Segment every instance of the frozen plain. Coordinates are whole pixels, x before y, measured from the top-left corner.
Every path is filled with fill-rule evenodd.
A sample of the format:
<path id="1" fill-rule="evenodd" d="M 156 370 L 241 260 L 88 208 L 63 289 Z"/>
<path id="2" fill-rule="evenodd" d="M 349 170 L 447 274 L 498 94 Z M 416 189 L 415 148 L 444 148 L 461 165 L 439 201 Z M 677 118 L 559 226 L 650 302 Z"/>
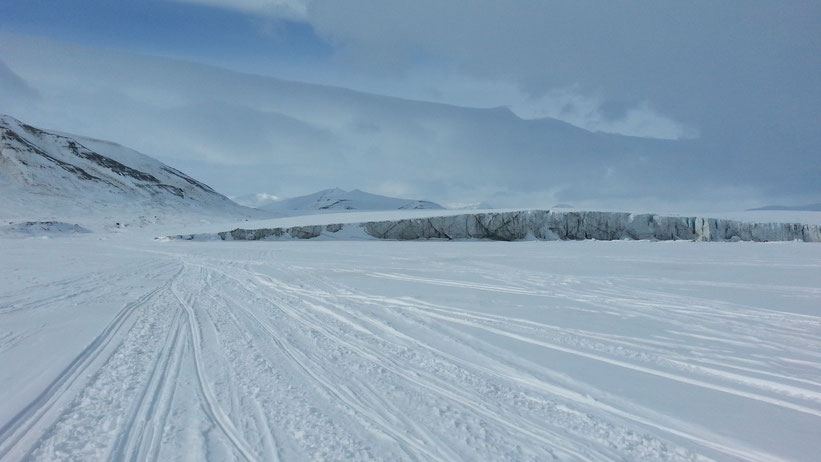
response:
<path id="1" fill-rule="evenodd" d="M 385 242 L 379 241 L 153 242 L 156 232 L 131 231 L 42 239 L 0 238 L 0 458 L 4 460 L 815 460 L 821 447 L 821 245 L 796 242 L 767 243 L 615 242 Z"/>

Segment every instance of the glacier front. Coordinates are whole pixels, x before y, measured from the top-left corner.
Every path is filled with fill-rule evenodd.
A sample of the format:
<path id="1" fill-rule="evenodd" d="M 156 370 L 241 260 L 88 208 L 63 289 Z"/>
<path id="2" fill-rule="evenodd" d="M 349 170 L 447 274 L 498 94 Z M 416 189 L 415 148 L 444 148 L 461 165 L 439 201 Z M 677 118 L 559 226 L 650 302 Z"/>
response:
<path id="1" fill-rule="evenodd" d="M 664 216 L 655 214 L 635 214 L 619 212 L 524 210 L 508 212 L 493 212 L 352 223 L 252 229 L 237 229 L 221 232 L 168 236 L 167 239 L 204 240 L 260 240 L 333 238 L 338 239 L 369 238 L 390 240 L 463 239 L 479 239 L 505 241 L 536 240 L 680 240 L 703 241 L 788 241 L 821 242 L 821 229 L 818 225 L 794 223 L 752 223 L 716 218 Z"/>

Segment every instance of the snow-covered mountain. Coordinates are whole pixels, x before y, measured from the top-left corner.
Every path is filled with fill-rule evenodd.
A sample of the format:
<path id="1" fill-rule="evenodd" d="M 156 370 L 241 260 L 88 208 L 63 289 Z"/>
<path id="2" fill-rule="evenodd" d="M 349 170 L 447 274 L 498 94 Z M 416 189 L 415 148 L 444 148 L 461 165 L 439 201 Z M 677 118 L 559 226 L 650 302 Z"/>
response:
<path id="1" fill-rule="evenodd" d="M 126 223 L 137 217 L 171 216 L 181 214 L 234 217 L 259 217 L 262 212 L 240 206 L 206 185 L 165 164 L 138 152 L 110 142 L 35 128 L 7 115 L 0 115 L 0 195 L 3 199 L 0 209 L 0 218 L 5 220 L 24 219 L 43 219 L 57 217 L 111 217 Z"/>
<path id="2" fill-rule="evenodd" d="M 444 209 L 441 205 L 433 202 L 421 200 L 412 200 L 383 196 L 365 192 L 357 189 L 347 191 L 337 188 L 333 188 L 320 191 L 315 193 L 274 202 L 261 208 L 265 210 L 283 212 L 298 212 L 303 211 L 316 212 L 331 211 L 335 212 L 344 211 L 371 211 L 425 209 Z"/>

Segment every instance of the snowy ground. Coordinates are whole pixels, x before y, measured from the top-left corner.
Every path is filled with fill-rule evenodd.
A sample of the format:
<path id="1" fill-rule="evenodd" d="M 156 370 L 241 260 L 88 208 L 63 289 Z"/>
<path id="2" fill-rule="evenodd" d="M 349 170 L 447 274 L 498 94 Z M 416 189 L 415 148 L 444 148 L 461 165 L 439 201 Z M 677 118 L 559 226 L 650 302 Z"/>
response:
<path id="1" fill-rule="evenodd" d="M 817 460 L 821 447 L 821 245 L 800 243 L 584 242 L 156 242 L 137 232 L 118 234 L 80 234 L 53 239 L 2 238 L 0 246 L 0 460 L 550 460 Z"/>

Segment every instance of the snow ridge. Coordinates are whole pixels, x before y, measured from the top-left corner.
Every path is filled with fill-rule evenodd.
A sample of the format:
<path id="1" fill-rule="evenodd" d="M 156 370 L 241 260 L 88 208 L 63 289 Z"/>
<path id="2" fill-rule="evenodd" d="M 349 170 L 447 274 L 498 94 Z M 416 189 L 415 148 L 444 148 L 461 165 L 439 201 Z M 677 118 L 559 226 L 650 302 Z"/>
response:
<path id="1" fill-rule="evenodd" d="M 393 240 L 460 239 L 480 239 L 504 241 L 537 240 L 680 240 L 703 241 L 790 241 L 821 242 L 821 228 L 816 225 L 792 223 L 750 223 L 714 218 L 662 216 L 654 214 L 636 214 L 612 212 L 560 212 L 545 210 L 531 210 L 510 212 L 496 212 L 344 224 L 301 226 L 287 228 L 237 229 L 225 232 L 169 236 L 168 239 L 203 240 L 257 240 L 335 238 L 339 239 L 368 238 Z"/>

